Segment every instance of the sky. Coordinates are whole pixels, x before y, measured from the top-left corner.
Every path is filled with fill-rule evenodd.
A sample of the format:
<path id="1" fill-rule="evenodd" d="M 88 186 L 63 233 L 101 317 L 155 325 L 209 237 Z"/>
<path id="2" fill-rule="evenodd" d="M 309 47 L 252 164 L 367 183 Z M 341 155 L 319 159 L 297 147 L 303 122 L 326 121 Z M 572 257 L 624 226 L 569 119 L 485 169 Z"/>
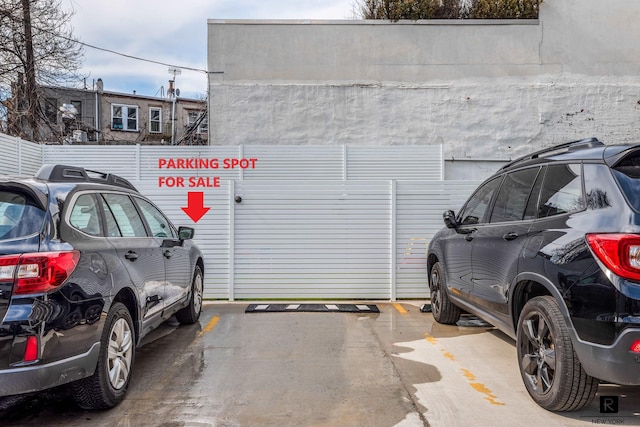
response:
<path id="1" fill-rule="evenodd" d="M 177 66 L 207 70 L 207 19 L 353 19 L 355 0 L 185 0 L 179 1 L 157 0 L 61 0 L 62 7 L 75 12 L 71 22 L 74 36 L 86 44 L 132 56 Z M 101 78 L 107 91 L 153 96 L 166 95 L 168 80 L 172 78 L 168 66 L 124 57 L 111 53 L 85 46 L 84 51 L 84 65 L 80 72 L 86 79 L 86 88 L 93 89 L 95 80 Z M 206 98 L 207 80 L 206 73 L 182 69 L 181 74 L 176 76 L 176 86 L 180 91 L 180 96 L 188 98 Z"/>

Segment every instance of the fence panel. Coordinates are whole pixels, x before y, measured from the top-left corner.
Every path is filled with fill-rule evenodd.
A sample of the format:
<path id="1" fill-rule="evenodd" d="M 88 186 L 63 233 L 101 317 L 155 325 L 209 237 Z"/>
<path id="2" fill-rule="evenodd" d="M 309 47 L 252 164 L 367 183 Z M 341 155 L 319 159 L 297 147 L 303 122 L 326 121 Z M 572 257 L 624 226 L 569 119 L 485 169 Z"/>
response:
<path id="1" fill-rule="evenodd" d="M 42 163 L 62 163 L 115 173 L 132 181 L 142 193 L 148 196 L 178 225 L 190 225 L 196 228 L 196 240 L 205 255 L 205 297 L 220 299 L 291 298 L 351 298 L 386 299 L 426 297 L 426 248 L 431 238 L 442 225 L 441 213 L 448 208 L 458 209 L 478 183 L 442 180 L 443 168 L 442 148 L 438 146 L 401 146 L 379 147 L 345 146 L 228 146 L 191 147 L 156 146 L 44 146 L 0 135 L 0 174 L 34 173 Z M 195 176 L 220 177 L 220 188 L 161 187 L 159 180 L 161 176 L 182 177 Z M 183 212 L 189 191 L 203 191 L 206 206 L 212 209 L 195 225 Z M 168 159 L 218 159 L 218 168 L 168 167 Z M 224 159 L 256 159 L 255 168 L 225 168 Z M 243 198 L 239 204 L 233 200 L 237 197 Z"/>
<path id="2" fill-rule="evenodd" d="M 369 298 L 390 299 L 390 194 L 388 182 L 355 182 L 343 181 L 315 182 L 265 181 L 259 182 L 245 181 L 236 183 L 236 194 L 242 197 L 241 203 L 235 205 L 235 294 L 237 298 Z"/>
<path id="3" fill-rule="evenodd" d="M 444 169 L 442 145 L 422 145 L 416 146 L 347 146 L 347 180 L 377 179 L 400 180 L 444 180 Z"/>
<path id="4" fill-rule="evenodd" d="M 18 138 L 8 136 L 4 134 L 0 134 L 0 174 L 15 175 L 33 175 L 40 167 L 42 163 L 42 145 L 38 144 Z"/>
<path id="5" fill-rule="evenodd" d="M 396 194 L 396 298 L 424 298 L 429 295 L 427 284 L 426 257 L 428 245 L 434 234 L 443 227 L 442 213 L 448 209 L 458 210 L 466 199 L 477 186 L 478 182 L 458 181 L 397 181 Z"/>
<path id="6" fill-rule="evenodd" d="M 59 164 L 63 164 L 71 166 L 80 166 L 88 169 L 113 173 L 129 180 L 137 180 L 139 167 L 140 157 L 138 146 L 91 146 L 69 145 L 47 145 L 43 147 L 43 163 Z"/>

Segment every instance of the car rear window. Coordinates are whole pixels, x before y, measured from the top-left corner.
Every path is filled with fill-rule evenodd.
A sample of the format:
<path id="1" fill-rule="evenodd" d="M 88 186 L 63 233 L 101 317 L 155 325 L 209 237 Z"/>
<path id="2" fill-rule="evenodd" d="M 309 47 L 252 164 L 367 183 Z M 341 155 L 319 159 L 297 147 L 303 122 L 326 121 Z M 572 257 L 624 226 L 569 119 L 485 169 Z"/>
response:
<path id="1" fill-rule="evenodd" d="M 0 240 L 7 240 L 14 239 L 31 235 L 40 231 L 44 222 L 45 212 L 34 203 L 33 199 L 29 196 L 18 192 L 8 191 L 0 191 Z"/>
<path id="2" fill-rule="evenodd" d="M 612 169 L 613 174 L 629 203 L 635 211 L 640 211 L 640 153 L 637 152 L 623 159 L 615 165 Z"/>

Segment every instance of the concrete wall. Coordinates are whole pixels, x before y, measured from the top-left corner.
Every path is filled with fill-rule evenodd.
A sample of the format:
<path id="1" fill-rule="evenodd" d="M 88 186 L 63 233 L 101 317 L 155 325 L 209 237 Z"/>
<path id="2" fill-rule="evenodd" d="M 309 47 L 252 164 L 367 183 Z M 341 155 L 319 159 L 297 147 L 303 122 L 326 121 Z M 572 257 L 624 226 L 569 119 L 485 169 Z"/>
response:
<path id="1" fill-rule="evenodd" d="M 447 179 L 477 179 L 486 176 L 501 162 L 541 147 L 594 135 L 607 143 L 638 142 L 640 123 L 640 43 L 640 3 L 626 0 L 544 0 L 539 21 L 426 21 L 394 23 L 379 21 L 209 21 L 209 70 L 223 73 L 210 75 L 210 144 L 444 144 L 446 164 Z"/>

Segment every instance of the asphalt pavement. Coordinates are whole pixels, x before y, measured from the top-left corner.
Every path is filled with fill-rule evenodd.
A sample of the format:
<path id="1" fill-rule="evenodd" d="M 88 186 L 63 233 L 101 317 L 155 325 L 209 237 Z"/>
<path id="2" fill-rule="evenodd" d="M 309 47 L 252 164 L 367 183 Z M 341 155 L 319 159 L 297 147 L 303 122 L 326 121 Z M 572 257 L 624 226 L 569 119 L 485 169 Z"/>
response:
<path id="1" fill-rule="evenodd" d="M 125 401 L 115 408 L 105 411 L 84 411 L 74 406 L 65 389 L 0 401 L 0 425 L 5 426 L 220 426 L 447 426 L 529 426 L 640 425 L 640 388 L 601 385 L 598 396 L 589 407 L 575 413 L 553 413 L 540 408 L 528 397 L 518 373 L 515 345 L 507 336 L 473 317 L 463 317 L 456 327 L 436 324 L 431 314 L 420 312 L 421 302 L 375 303 L 381 312 L 244 312 L 249 303 L 206 302 L 199 324 L 188 326 L 163 325 L 137 352 L 132 380 Z M 618 413 L 601 412 L 600 396 L 618 401 Z"/>

